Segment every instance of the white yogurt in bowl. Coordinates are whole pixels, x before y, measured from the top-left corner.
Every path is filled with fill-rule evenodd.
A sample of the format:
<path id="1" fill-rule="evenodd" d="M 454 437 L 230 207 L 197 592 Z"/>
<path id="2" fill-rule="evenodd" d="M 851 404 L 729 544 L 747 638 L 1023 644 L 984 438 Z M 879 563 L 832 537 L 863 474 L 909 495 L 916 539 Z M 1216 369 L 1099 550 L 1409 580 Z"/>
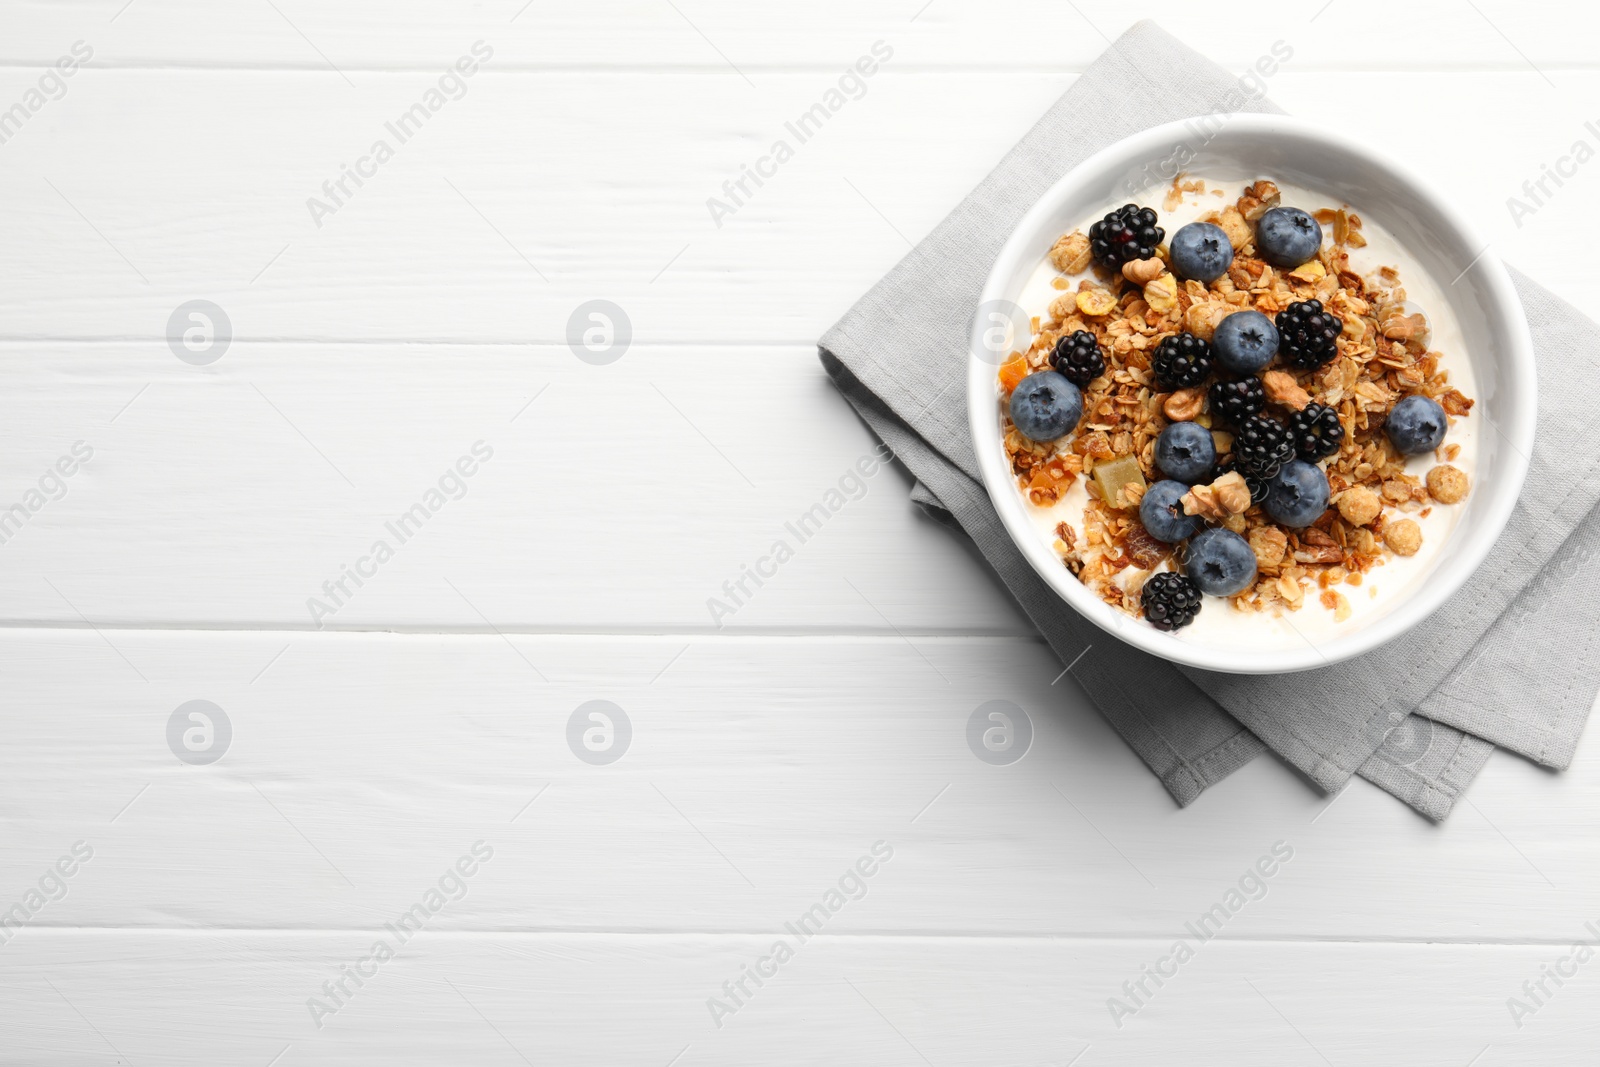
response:
<path id="1" fill-rule="evenodd" d="M 1175 662 L 1238 673 L 1270 673 L 1314 668 L 1349 658 L 1394 639 L 1424 618 L 1465 583 L 1503 530 L 1525 477 L 1535 421 L 1534 367 L 1525 320 L 1503 267 L 1482 253 L 1484 245 L 1454 211 L 1385 158 L 1299 121 L 1278 116 L 1230 115 L 1201 142 L 1190 126 L 1174 124 L 1128 138 L 1079 165 L 1026 214 L 996 260 L 974 320 L 967 395 L 979 468 L 1000 517 L 1025 557 L 1047 583 L 1086 617 L 1122 640 Z M 1426 350 L 1437 353 L 1450 387 L 1474 401 L 1470 414 L 1454 418 L 1442 450 L 1407 459 L 1404 473 L 1420 481 L 1444 459 L 1468 476 L 1471 493 L 1460 503 L 1384 504 L 1385 519 L 1411 519 L 1421 528 L 1422 549 L 1410 557 L 1387 552 L 1353 584 L 1338 572 L 1339 610 L 1322 606 L 1323 587 L 1312 581 L 1298 610 L 1240 611 L 1225 599 L 1207 597 L 1195 623 L 1173 633 L 1159 632 L 1141 617 L 1106 602 L 1069 571 L 1055 545 L 1057 523 L 1066 522 L 1082 537 L 1089 482 L 1080 474 L 1053 505 L 1037 506 L 1019 486 L 1004 444 L 1005 403 L 997 372 L 1007 352 L 1030 349 L 1033 315 L 1048 330 L 1050 304 L 1063 293 L 1048 252 L 1057 239 L 1129 201 L 1156 209 L 1168 240 L 1184 223 L 1233 205 L 1242 187 L 1259 178 L 1271 179 L 1281 189 L 1281 204 L 1313 212 L 1344 207 L 1361 216 L 1364 246 L 1348 248 L 1350 271 L 1365 276 L 1388 266 L 1399 274 L 1382 285 L 1406 290 L 1406 310 L 1422 311 L 1430 328 Z M 1207 188 L 1166 207 L 1171 170 L 1160 171 L 1175 158 Z M 996 346 L 996 308 L 1010 309 L 1010 336 Z M 1116 579 L 1135 590 L 1148 574 L 1130 567 Z"/>

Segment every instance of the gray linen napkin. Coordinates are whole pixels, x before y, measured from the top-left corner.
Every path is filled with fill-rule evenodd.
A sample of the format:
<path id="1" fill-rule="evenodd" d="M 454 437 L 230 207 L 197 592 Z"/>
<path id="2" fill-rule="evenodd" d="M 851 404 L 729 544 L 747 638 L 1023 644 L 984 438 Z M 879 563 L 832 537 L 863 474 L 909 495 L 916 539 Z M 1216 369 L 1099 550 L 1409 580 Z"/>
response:
<path id="1" fill-rule="evenodd" d="M 1443 818 L 1498 744 L 1557 769 L 1569 762 L 1600 682 L 1600 662 L 1588 655 L 1600 626 L 1600 602 L 1581 595 L 1597 546 L 1600 450 L 1590 438 L 1590 405 L 1572 383 L 1600 379 L 1595 324 L 1521 275 L 1514 275 L 1532 325 L 1540 363 L 1540 431 L 1526 490 L 1506 532 L 1473 581 L 1434 616 L 1394 645 L 1347 663 L 1289 676 L 1245 677 L 1179 668 L 1119 643 L 1080 617 L 1041 582 L 1005 533 L 979 480 L 968 434 L 964 379 L 970 317 L 994 256 L 1020 217 L 1057 178 L 1099 148 L 1151 125 L 1209 112 L 1277 109 L 1151 23 L 1138 23 L 1110 47 L 968 197 L 824 336 L 819 345 L 822 362 L 847 399 L 917 477 L 916 502 L 968 535 L 1083 688 L 1181 805 L 1269 747 L 1328 791 L 1359 773 L 1433 819 Z"/>

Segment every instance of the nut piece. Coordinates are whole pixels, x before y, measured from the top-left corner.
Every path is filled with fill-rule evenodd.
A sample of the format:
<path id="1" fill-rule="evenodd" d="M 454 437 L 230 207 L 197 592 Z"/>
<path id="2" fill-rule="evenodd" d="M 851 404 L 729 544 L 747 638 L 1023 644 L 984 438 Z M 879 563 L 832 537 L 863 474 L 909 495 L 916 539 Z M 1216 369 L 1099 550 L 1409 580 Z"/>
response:
<path id="1" fill-rule="evenodd" d="M 1454 466 L 1446 464 L 1434 467 L 1427 475 L 1426 482 L 1429 493 L 1438 503 L 1449 504 L 1457 503 L 1466 497 L 1470 483 L 1466 474 Z"/>
<path id="2" fill-rule="evenodd" d="M 1381 511 L 1382 505 L 1377 495 L 1363 486 L 1356 486 L 1341 492 L 1337 505 L 1340 515 L 1348 522 L 1356 526 L 1364 526 L 1373 521 Z"/>
<path id="3" fill-rule="evenodd" d="M 1276 568 L 1282 563 L 1287 552 L 1287 537 L 1284 531 L 1276 526 L 1259 526 L 1249 530 L 1248 541 L 1257 558 L 1259 566 L 1264 569 Z"/>
<path id="4" fill-rule="evenodd" d="M 1386 525 L 1384 531 L 1385 542 L 1391 550 L 1402 556 L 1412 556 L 1420 549 L 1422 542 L 1422 535 L 1419 525 L 1412 519 L 1403 519 Z"/>
<path id="5" fill-rule="evenodd" d="M 1273 403 L 1298 411 L 1304 409 L 1310 402 L 1310 395 L 1298 385 L 1293 375 L 1283 370 L 1273 370 L 1265 373 L 1262 377 L 1266 398 Z"/>
<path id="6" fill-rule="evenodd" d="M 1229 514 L 1217 498 L 1215 491 L 1209 486 L 1196 485 L 1191 487 L 1189 491 L 1182 496 L 1180 501 L 1185 515 L 1197 516 L 1210 521 L 1219 523 L 1226 519 Z"/>
<path id="7" fill-rule="evenodd" d="M 1163 411 L 1167 418 L 1174 422 L 1193 421 L 1203 409 L 1206 393 L 1204 386 L 1177 390 L 1168 397 L 1163 406 Z"/>
<path id="8" fill-rule="evenodd" d="M 1337 544 L 1329 545 L 1303 544 L 1301 548 L 1293 553 L 1294 560 L 1299 563 L 1320 564 L 1338 564 L 1343 562 L 1344 552 Z"/>
<path id="9" fill-rule="evenodd" d="M 1210 487 L 1220 505 L 1230 514 L 1242 514 L 1250 507 L 1251 499 L 1249 488 L 1242 474 L 1235 472 L 1230 472 L 1212 483 Z"/>
<path id="10" fill-rule="evenodd" d="M 1105 316 L 1117 308 L 1117 300 L 1111 292 L 1103 289 L 1090 288 L 1081 291 L 1077 294 L 1076 301 L 1078 309 L 1084 314 L 1093 317 Z"/>
<path id="11" fill-rule="evenodd" d="M 1142 286 L 1154 280 L 1166 271 L 1166 266 L 1158 256 L 1145 259 L 1130 261 L 1123 264 L 1122 269 L 1123 276 L 1130 281 Z"/>
<path id="12" fill-rule="evenodd" d="M 1222 523 L 1234 516 L 1242 515 L 1250 506 L 1251 500 L 1248 487 L 1242 475 L 1237 472 L 1230 472 L 1209 485 L 1195 485 L 1180 499 L 1186 514 L 1199 516 L 1214 522 Z"/>
<path id="13" fill-rule="evenodd" d="M 1280 189 L 1270 180 L 1258 180 L 1243 191 L 1237 202 L 1237 206 L 1244 219 L 1252 222 L 1256 221 L 1269 210 L 1279 204 L 1281 197 Z"/>
<path id="14" fill-rule="evenodd" d="M 1088 268 L 1092 258 L 1090 241 L 1082 232 L 1076 230 L 1061 237 L 1050 250 L 1049 257 L 1053 265 L 1060 271 L 1066 274 L 1077 274 Z"/>
<path id="15" fill-rule="evenodd" d="M 1170 274 L 1163 274 L 1144 285 L 1144 296 L 1151 309 L 1164 314 L 1178 306 L 1178 285 L 1176 277 Z"/>

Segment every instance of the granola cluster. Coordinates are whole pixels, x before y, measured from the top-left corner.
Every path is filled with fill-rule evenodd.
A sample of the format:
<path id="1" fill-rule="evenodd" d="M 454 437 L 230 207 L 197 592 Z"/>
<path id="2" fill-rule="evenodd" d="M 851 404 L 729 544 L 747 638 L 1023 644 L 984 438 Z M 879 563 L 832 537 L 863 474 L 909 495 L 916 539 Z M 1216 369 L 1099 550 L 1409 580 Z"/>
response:
<path id="1" fill-rule="evenodd" d="M 1034 318 L 1032 345 L 1004 362 L 998 376 L 1007 394 L 1028 374 L 1048 368 L 1057 340 L 1082 329 L 1093 333 L 1106 355 L 1106 371 L 1083 388 L 1084 416 L 1075 433 L 1056 442 L 1033 442 L 1005 420 L 1005 447 L 1020 488 L 1035 506 L 1052 507 L 1084 476 L 1088 495 L 1081 532 L 1063 521 L 1057 528 L 1056 549 L 1069 569 L 1109 604 L 1137 615 L 1142 584 L 1151 572 L 1176 565 L 1176 547 L 1152 538 L 1140 523 L 1137 506 L 1147 484 L 1159 479 L 1154 442 L 1170 421 L 1193 421 L 1211 430 L 1225 471 L 1233 442 L 1202 387 L 1164 392 L 1151 370 L 1151 356 L 1161 339 L 1185 330 L 1209 342 L 1220 320 L 1247 308 L 1271 316 L 1296 302 L 1316 299 L 1344 324 L 1334 360 L 1311 372 L 1280 366 L 1262 375 L 1268 402 L 1291 414 L 1314 402 L 1335 410 L 1345 433 L 1339 451 L 1324 462 L 1332 500 L 1325 514 L 1303 530 L 1281 527 L 1264 513 L 1237 472 L 1191 489 L 1183 509 L 1244 536 L 1256 556 L 1259 572 L 1255 585 L 1230 599 L 1235 609 L 1250 612 L 1295 611 L 1314 599 L 1341 621 L 1350 616 L 1349 591 L 1391 554 L 1413 555 L 1421 548 L 1421 528 L 1409 515 L 1425 517 L 1436 504 L 1454 504 L 1467 496 L 1467 476 L 1449 463 L 1459 455 L 1460 445 L 1442 445 L 1425 481 L 1407 473 L 1405 460 L 1381 429 L 1397 400 L 1416 393 L 1434 399 L 1452 418 L 1467 415 L 1475 402 L 1452 386 L 1438 351 L 1431 349 L 1428 319 L 1410 307 L 1399 274 L 1388 266 L 1365 278 L 1350 267 L 1350 250 L 1365 246 L 1361 217 L 1345 209 L 1318 210 L 1314 217 L 1332 237 L 1317 257 L 1289 271 L 1275 268 L 1257 256 L 1250 224 L 1280 202 L 1278 187 L 1265 179 L 1249 185 L 1233 203 L 1202 217 L 1225 231 L 1235 255 L 1227 273 L 1208 285 L 1174 276 L 1164 244 L 1151 258 L 1125 263 L 1118 275 L 1093 262 L 1088 237 L 1076 230 L 1061 237 L 1050 253 L 1058 292 L 1045 319 Z M 1179 176 L 1164 205 L 1171 211 L 1184 195 L 1205 193 L 1205 183 Z"/>

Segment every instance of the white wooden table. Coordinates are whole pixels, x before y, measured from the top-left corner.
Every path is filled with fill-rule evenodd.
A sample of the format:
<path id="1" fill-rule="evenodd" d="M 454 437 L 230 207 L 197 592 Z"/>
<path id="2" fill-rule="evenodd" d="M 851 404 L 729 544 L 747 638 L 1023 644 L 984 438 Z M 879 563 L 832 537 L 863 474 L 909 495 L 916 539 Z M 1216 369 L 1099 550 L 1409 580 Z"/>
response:
<path id="1" fill-rule="evenodd" d="M 1236 71 L 1283 41 L 1294 54 L 1268 82 L 1279 104 L 1387 148 L 1474 212 L 1500 254 L 1600 317 L 1594 218 L 1600 163 L 1561 158 L 1600 141 L 1600 19 L 1578 1 L 1429 0 L 1385 7 L 1340 0 L 1245 6 L 1033 0 L 836 0 L 783 6 L 710 0 L 8 1 L 1 10 L 0 115 L 1 676 L 7 693 L 0 761 L 0 898 L 21 928 L 0 927 L 0 1064 L 933 1064 L 1577 1064 L 1595 1055 L 1600 962 L 1565 961 L 1577 939 L 1600 940 L 1600 741 L 1559 776 L 1498 754 L 1449 823 L 1436 827 L 1360 781 L 1331 801 L 1265 758 L 1178 811 L 957 540 L 915 512 L 901 471 L 880 471 L 728 618 L 707 607 L 874 444 L 817 367 L 814 339 L 951 207 L 1121 29 L 1149 16 Z M 708 205 L 879 41 L 893 56 L 719 224 Z M 1034 736 L 1021 761 L 989 764 L 968 748 L 968 717 L 991 699 L 1025 708 Z M 623 309 L 632 343 L 569 347 L 568 320 L 594 299 Z M 1253 896 L 1205 943 L 1187 929 L 1244 880 Z M 1545 163 L 1568 173 L 1521 219 L 1507 207 Z M 827 917 L 815 937 L 785 924 Z M 190 345 L 165 340 L 175 315 Z"/>

